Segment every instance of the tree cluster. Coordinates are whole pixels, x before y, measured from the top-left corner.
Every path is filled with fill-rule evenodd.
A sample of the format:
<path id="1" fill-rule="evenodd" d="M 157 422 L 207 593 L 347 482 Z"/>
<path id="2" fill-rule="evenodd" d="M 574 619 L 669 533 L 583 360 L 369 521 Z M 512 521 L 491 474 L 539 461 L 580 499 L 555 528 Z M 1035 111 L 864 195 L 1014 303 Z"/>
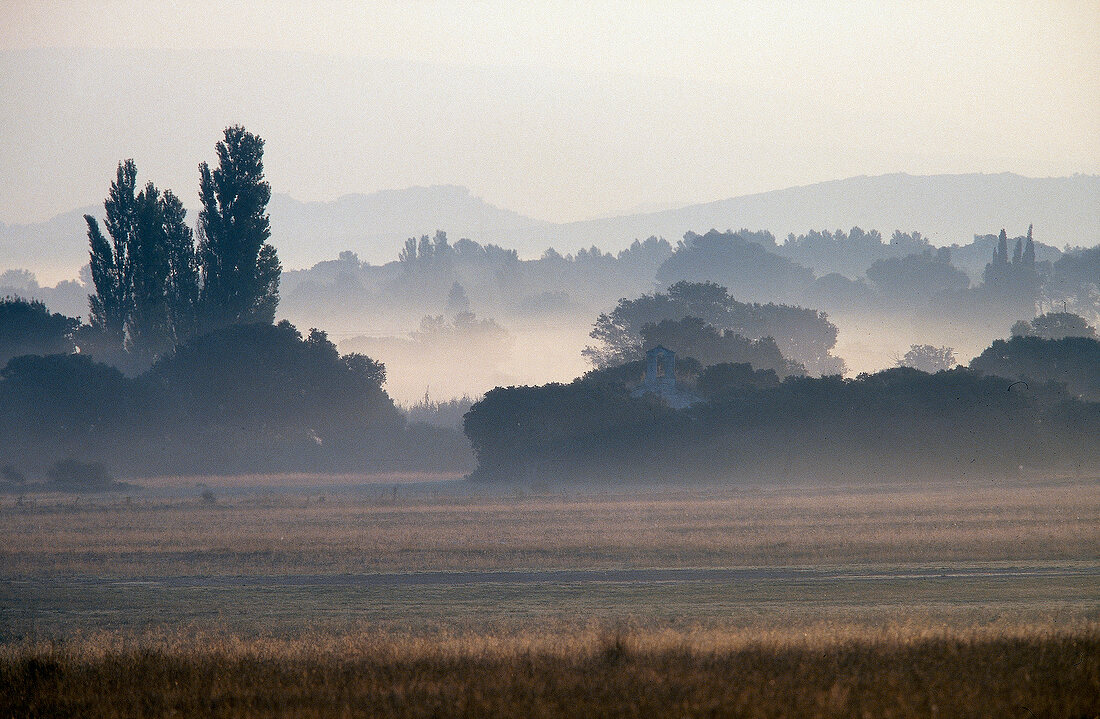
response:
<path id="1" fill-rule="evenodd" d="M 1055 340 L 1070 337 L 1084 337 L 1097 339 L 1097 332 L 1084 318 L 1076 314 L 1068 312 L 1051 312 L 1042 314 L 1029 321 L 1025 320 L 1018 321 L 1011 327 L 1011 336 L 1016 337 L 1037 337 L 1042 339 Z"/>
<path id="2" fill-rule="evenodd" d="M 784 243 L 775 248 L 778 253 L 823 275 L 835 273 L 853 280 L 859 278 L 876 261 L 922 253 L 931 247 L 929 241 L 918 232 L 906 233 L 896 230 L 887 242 L 877 229 L 866 232 L 857 226 L 846 233 L 840 228 L 834 232 L 813 230 L 801 235 L 790 234 Z"/>
<path id="3" fill-rule="evenodd" d="M 657 271 L 656 278 L 661 285 L 668 286 L 679 281 L 702 282 L 714 282 L 726 287 L 737 296 L 751 300 L 796 301 L 801 298 L 805 288 L 814 281 L 813 271 L 775 253 L 740 233 L 711 231 L 703 235 L 688 232 L 672 254 Z"/>
<path id="4" fill-rule="evenodd" d="M 512 321 L 589 316 L 620 298 L 651 287 L 658 267 L 673 251 L 668 242 L 654 238 L 636 242 L 618 254 L 606 253 L 594 247 L 563 255 L 550 247 L 539 259 L 521 260 L 515 251 L 462 238 L 452 243 L 444 232 L 407 240 L 396 261 L 377 266 L 363 263 L 352 253 L 342 253 L 339 259 L 319 263 L 310 269 L 285 272 L 282 285 L 282 311 L 291 316 L 308 316 L 311 322 L 358 326 L 364 314 L 379 314 L 410 327 L 426 314 L 435 313 L 448 302 L 449 290 L 458 282 L 466 294 L 470 310 L 508 324 Z"/>
<path id="5" fill-rule="evenodd" d="M 263 140 L 237 125 L 225 129 L 224 140 L 217 143 L 218 167 L 212 170 L 205 162 L 200 165 L 200 203 L 197 238 L 186 223 L 183 203 L 170 190 L 160 191 L 151 181 L 139 190 L 134 160 L 121 161 L 104 203 L 104 232 L 95 216 L 85 215 L 90 246 L 90 271 L 95 293 L 89 297 L 91 331 L 84 339 L 89 350 L 121 366 L 136 369 L 147 367 L 174 347 L 198 333 L 229 324 L 247 322 L 273 322 L 277 302 L 281 268 L 274 248 L 267 241 L 271 233 L 266 209 L 271 190 L 263 175 Z"/>

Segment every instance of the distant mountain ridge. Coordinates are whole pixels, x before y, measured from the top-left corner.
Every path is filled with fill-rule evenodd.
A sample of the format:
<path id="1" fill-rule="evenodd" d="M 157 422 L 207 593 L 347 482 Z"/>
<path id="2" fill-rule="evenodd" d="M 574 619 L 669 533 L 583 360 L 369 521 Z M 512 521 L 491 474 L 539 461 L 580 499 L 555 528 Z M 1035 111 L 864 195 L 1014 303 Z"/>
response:
<path id="1" fill-rule="evenodd" d="M 636 238 L 657 234 L 675 242 L 686 232 L 745 228 L 771 230 L 781 244 L 788 233 L 804 233 L 811 229 L 877 229 L 888 238 L 894 230 L 919 231 L 937 245 L 968 244 L 976 234 L 996 233 L 1005 227 L 1011 235 L 1025 234 L 1028 224 L 1035 224 L 1036 238 L 1053 245 L 1094 245 L 1100 242 L 1100 176 L 1085 175 L 1057 178 L 1029 178 L 1009 173 L 917 176 L 899 173 L 879 176 L 860 176 L 744 196 L 660 212 L 557 225 L 553 236 L 565 245 L 584 244 L 591 238 L 606 238 L 607 249 Z"/>
<path id="2" fill-rule="evenodd" d="M 395 259 L 405 239 L 444 230 L 454 239 L 465 237 L 487 243 L 507 244 L 510 238 L 528 238 L 555 226 L 490 204 L 472 195 L 467 188 L 453 185 L 439 185 L 343 196 L 331 202 L 300 202 L 283 193 L 274 195 L 269 206 L 272 228 L 272 238 L 286 267 L 307 267 L 319 261 L 334 258 L 340 251 L 351 250 L 359 253 L 364 260 L 381 263 Z M 299 241 L 312 235 L 308 244 Z"/>
<path id="3" fill-rule="evenodd" d="M 275 193 L 269 206 L 274 242 L 286 269 L 306 267 L 349 249 L 374 264 L 393 260 L 405 238 L 446 230 L 453 241 L 463 237 L 516 249 L 524 257 L 538 256 L 550 245 L 563 253 L 594 245 L 605 251 L 618 251 L 634 240 L 656 235 L 676 242 L 685 232 L 747 228 L 771 230 L 781 243 L 788 233 L 803 233 L 813 229 L 877 229 L 888 238 L 895 229 L 920 231 L 936 245 L 969 244 L 975 236 L 1007 229 L 1010 236 L 1022 235 L 1034 223 L 1036 239 L 1053 246 L 1100 244 L 1100 176 L 1089 175 L 1055 178 L 1030 178 L 1008 173 L 915 176 L 900 174 L 854 177 L 721 200 L 676 209 L 568 223 L 549 223 L 492 205 L 460 186 L 446 185 L 346 195 L 330 202 L 303 202 Z M 103 214 L 99 207 L 77 209 L 36 225 L 0 225 L 0 269 L 25 268 L 36 272 L 43 283 L 74 276 L 88 258 L 83 213 Z M 194 209 L 187 218 L 194 223 Z"/>

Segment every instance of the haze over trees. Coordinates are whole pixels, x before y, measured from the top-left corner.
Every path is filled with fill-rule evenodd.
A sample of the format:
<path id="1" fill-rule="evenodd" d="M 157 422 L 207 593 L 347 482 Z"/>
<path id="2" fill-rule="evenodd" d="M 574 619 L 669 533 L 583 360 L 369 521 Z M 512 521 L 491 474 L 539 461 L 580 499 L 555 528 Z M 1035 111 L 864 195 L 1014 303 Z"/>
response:
<path id="1" fill-rule="evenodd" d="M 814 310 L 786 305 L 741 303 L 734 299 L 726 288 L 711 282 L 696 283 L 681 281 L 670 286 L 667 292 L 643 295 L 634 300 L 622 299 L 613 311 L 598 316 L 590 336 L 597 343 L 584 349 L 584 355 L 599 369 L 641 358 L 644 348 L 643 327 L 667 320 L 680 321 L 686 318 L 696 318 L 716 331 L 728 332 L 750 340 L 772 339 L 786 360 L 801 364 L 806 371 L 817 374 L 843 373 L 843 361 L 829 354 L 836 341 L 837 328 L 829 322 L 825 314 Z"/>
<path id="2" fill-rule="evenodd" d="M 0 303 L 4 452 L 21 451 L 38 470 L 63 459 L 115 464 L 121 472 L 142 472 L 153 463 L 182 471 L 278 471 L 357 467 L 460 467 L 470 460 L 454 426 L 468 407 L 467 433 L 485 467 L 546 451 L 555 463 L 593 455 L 605 439 L 628 454 L 661 451 L 688 463 L 696 456 L 666 444 L 688 416 L 721 444 L 738 432 L 783 436 L 804 445 L 791 462 L 843 463 L 843 451 L 817 436 L 790 435 L 776 407 L 799 419 L 801 432 L 842 425 L 860 436 L 852 451 L 871 457 L 882 451 L 882 407 L 931 422 L 931 407 L 950 405 L 944 392 L 987 402 L 997 377 L 1027 384 L 1027 402 L 1004 409 L 1024 424 L 1039 422 L 1036 443 L 1053 442 L 1045 433 L 1071 415 L 1092 427 L 1095 333 L 1087 321 L 1100 306 L 1093 250 L 1070 250 L 1050 263 L 1032 233 L 1012 239 L 1001 229 L 977 285 L 952 259 L 970 249 L 933 248 L 922 234 L 895 232 L 888 243 L 878 231 L 813 232 L 778 243 L 768 230 L 688 232 L 676 246 L 653 236 L 613 255 L 593 246 L 565 256 L 550 247 L 536 260 L 521 260 L 516 250 L 435 233 L 407 239 L 394 262 L 374 267 L 349 250 L 306 271 L 284 274 L 272 243 L 262 139 L 232 125 L 216 145 L 217 167 L 200 164 L 198 229 L 192 233 L 179 197 L 148 182 L 141 186 L 133 160 L 121 161 L 104 203 L 104 221 L 86 216 L 89 247 L 89 324 L 51 312 L 41 303 L 10 299 Z M 912 344 L 895 371 L 840 380 L 847 367 L 837 352 L 839 328 L 830 315 L 857 319 L 876 316 L 931 325 L 962 317 L 988 323 L 1025 317 L 1011 329 L 1016 337 L 987 349 L 965 370 L 955 370 L 956 344 Z M 533 332 L 587 330 L 592 342 L 579 353 L 596 368 L 573 383 L 511 389 L 507 363 L 518 346 L 526 363 L 539 359 L 529 342 Z M 678 381 L 705 401 L 680 412 L 629 395 L 641 375 L 644 352 L 659 344 L 680 353 Z M 284 293 L 292 312 L 371 322 L 379 334 L 344 334 L 344 353 L 320 328 L 301 333 L 287 320 L 274 324 Z M 475 378 L 481 389 L 499 385 L 481 400 L 431 400 L 435 378 Z M 386 366 L 388 361 L 410 396 L 424 397 L 415 412 L 429 424 L 410 424 L 384 389 Z M 988 469 L 1019 466 L 1019 454 L 1003 446 L 1004 456 L 980 459 Z M 731 460 L 697 447 L 700 467 L 725 467 Z M 37 285 L 31 273 L 8 271 L 3 280 L 27 289 Z M 1056 297 L 1085 311 L 1035 313 Z M 928 450 L 928 466 L 946 467 L 946 449 Z M 520 444 L 502 453 L 498 429 Z M 914 458 L 890 447 L 898 467 Z M 951 377 L 927 380 L 909 368 Z M 529 437 L 524 422 L 546 423 Z M 65 430 L 65 442 L 49 439 L 58 426 Z M 953 440 L 958 454 L 976 449 Z M 951 405 L 960 420 L 969 410 Z"/>
<path id="3" fill-rule="evenodd" d="M 799 301 L 804 290 L 814 279 L 813 271 L 765 249 L 751 234 L 744 230 L 739 233 L 712 230 L 703 235 L 688 232 L 672 254 L 658 269 L 656 278 L 661 285 L 668 286 L 680 281 L 713 282 L 727 287 L 733 295 L 746 300 L 792 302 Z M 769 232 L 766 237 L 774 242 Z"/>
<path id="4" fill-rule="evenodd" d="M 134 161 L 121 161 L 104 205 L 104 225 L 87 215 L 91 285 L 89 324 L 49 311 L 40 301 L 0 300 L 0 454 L 15 459 L 32 476 L 55 463 L 100 463 L 125 474 L 394 468 L 453 469 L 468 463 L 468 448 L 454 429 L 409 424 L 382 387 L 387 375 L 382 363 L 357 353 L 341 355 L 324 331 L 313 329 L 304 337 L 288 321 L 272 324 L 279 298 L 280 264 L 269 239 L 270 225 L 266 210 L 271 190 L 263 175 L 263 140 L 234 125 L 217 145 L 218 167 L 201 166 L 197 244 L 178 197 L 149 183 L 139 189 Z M 470 312 L 457 312 L 456 326 L 496 327 L 490 323 L 477 323 Z"/>
<path id="5" fill-rule="evenodd" d="M 1064 253 L 1027 236 L 1013 237 L 1007 231 L 1002 253 L 999 234 L 976 235 L 973 244 L 935 249 L 920 232 L 882 234 L 857 228 L 848 231 L 813 231 L 778 244 L 768 231 L 713 232 L 687 237 L 678 250 L 657 236 L 637 242 L 615 256 L 592 247 L 567 255 L 549 247 L 538 259 L 523 259 L 513 250 L 463 239 L 454 242 L 443 232 L 411 239 L 393 262 L 373 266 L 349 250 L 312 268 L 281 274 L 279 314 L 302 326 L 323 326 L 350 351 L 364 349 L 364 342 L 387 344 L 403 402 L 414 402 L 428 384 L 451 394 L 479 394 L 492 384 L 476 381 L 439 384 L 431 365 L 399 362 L 396 352 L 428 317 L 437 317 L 447 306 L 449 293 L 456 283 L 462 287 L 471 313 L 494 322 L 518 342 L 502 353 L 490 347 L 487 356 L 502 358 L 493 372 L 497 382 L 510 383 L 564 379 L 584 370 L 580 354 L 591 319 L 612 310 L 619 300 L 665 289 L 657 274 L 669 281 L 674 269 L 690 270 L 690 258 L 709 257 L 705 251 L 735 250 L 745 256 L 736 262 L 717 254 L 695 268 L 721 278 L 736 301 L 745 303 L 758 288 L 773 269 L 779 286 L 789 280 L 790 304 L 828 313 L 830 321 L 842 331 L 830 354 L 847 358 L 847 365 L 861 371 L 893 364 L 892 352 L 915 336 L 938 346 L 954 346 L 961 355 L 975 355 L 1016 319 L 1064 307 L 1094 323 L 1100 321 L 1097 251 L 1069 249 Z M 65 299 L 73 288 L 34 288 L 22 273 L 6 274 L 18 296 Z M 532 346 L 538 368 L 514 349 Z M 876 330 L 865 339 L 856 338 L 870 322 Z M 1034 273 L 1030 272 L 1030 245 L 1035 251 Z M 822 262 L 822 267 L 797 264 L 812 261 Z"/>

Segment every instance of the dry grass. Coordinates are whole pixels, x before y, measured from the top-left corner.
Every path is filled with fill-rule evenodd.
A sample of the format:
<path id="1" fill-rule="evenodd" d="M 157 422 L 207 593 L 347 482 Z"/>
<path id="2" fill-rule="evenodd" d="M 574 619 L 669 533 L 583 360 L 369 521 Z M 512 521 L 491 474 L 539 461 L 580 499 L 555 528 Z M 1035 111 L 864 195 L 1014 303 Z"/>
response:
<path id="1" fill-rule="evenodd" d="M 1022 561 L 1094 562 L 1100 555 L 1100 480 L 1070 482 L 910 485 L 653 490 L 619 494 L 500 496 L 392 495 L 387 487 L 372 494 L 329 495 L 326 501 L 296 495 L 270 493 L 221 498 L 211 506 L 196 498 L 178 499 L 95 500 L 52 497 L 17 506 L 11 498 L 0 505 L 5 540 L 0 550 L 0 573 L 9 577 L 78 574 L 115 576 L 253 574 L 496 569 L 711 567 Z"/>
<path id="2" fill-rule="evenodd" d="M 894 627 L 879 629 L 822 626 L 808 631 L 736 632 L 661 632 L 597 626 L 538 634 L 401 637 L 371 633 L 311 636 L 295 640 L 251 640 L 183 633 L 137 638 L 107 634 L 59 644 L 24 644 L 0 648 L 0 716 L 150 717 L 154 716 L 268 717 L 285 716 L 654 717 L 658 716 L 803 717 L 1094 717 L 1100 715 L 1100 624 L 1055 627 L 1036 625 L 957 631 Z"/>

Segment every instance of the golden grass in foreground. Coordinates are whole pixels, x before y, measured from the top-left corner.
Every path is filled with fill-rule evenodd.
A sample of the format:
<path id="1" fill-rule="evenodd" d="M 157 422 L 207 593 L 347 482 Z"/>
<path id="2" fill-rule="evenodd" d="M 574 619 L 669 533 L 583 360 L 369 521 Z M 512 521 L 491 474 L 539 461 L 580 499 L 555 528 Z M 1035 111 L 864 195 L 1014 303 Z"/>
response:
<path id="1" fill-rule="evenodd" d="M 569 716 L 906 717 L 1100 717 L 1100 623 L 1056 627 L 1039 625 L 951 630 L 904 626 L 882 629 L 822 626 L 809 631 L 651 631 L 597 627 L 532 636 L 523 634 L 419 637 L 371 634 L 317 635 L 294 640 L 250 639 L 183 634 L 138 638 L 104 635 L 57 644 L 28 644 L 0 646 L 0 716 L 60 716 L 111 717 L 166 716 L 264 717 L 394 716 L 545 717 Z"/>

